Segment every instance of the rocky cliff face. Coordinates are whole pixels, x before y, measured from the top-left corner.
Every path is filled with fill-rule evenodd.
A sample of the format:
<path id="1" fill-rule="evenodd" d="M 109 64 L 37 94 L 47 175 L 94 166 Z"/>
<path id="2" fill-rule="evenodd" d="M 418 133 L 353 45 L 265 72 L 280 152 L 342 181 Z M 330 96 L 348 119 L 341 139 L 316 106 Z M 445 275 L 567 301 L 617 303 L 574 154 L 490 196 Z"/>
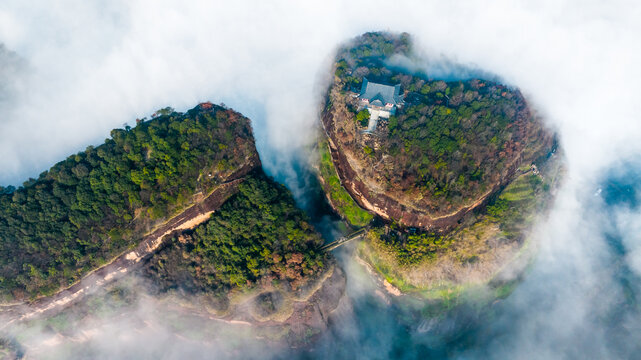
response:
<path id="1" fill-rule="evenodd" d="M 90 353 L 95 344 L 105 338 L 115 345 L 119 344 L 118 339 L 147 335 L 152 339 L 167 331 L 171 331 L 171 346 L 203 346 L 208 349 L 213 347 L 222 352 L 234 350 L 248 341 L 253 346 L 267 349 L 310 346 L 326 330 L 335 315 L 336 308 L 344 302 L 345 276 L 340 268 L 331 266 L 326 273 L 296 295 L 272 288 L 266 288 L 250 293 L 226 315 L 219 315 L 209 309 L 207 300 L 197 296 L 147 294 L 149 284 L 139 278 L 124 278 L 95 291 L 72 306 L 64 309 L 55 317 L 65 322 L 36 319 L 24 323 L 14 332 L 2 332 L 0 339 L 0 358 L 66 358 L 70 353 Z M 43 323 L 49 324 L 38 337 L 33 334 Z M 118 337 L 114 338 L 114 327 L 119 328 Z M 138 346 L 151 346 L 148 342 Z"/>
<path id="2" fill-rule="evenodd" d="M 280 328 L 279 332 L 285 331 L 285 335 L 276 341 L 284 341 L 291 346 L 300 346 L 311 342 L 327 329 L 334 313 L 344 296 L 346 283 L 345 275 L 342 269 L 336 265 L 333 265 L 315 281 L 309 284 L 308 288 L 293 292 L 288 290 L 269 287 L 263 288 L 234 306 L 222 319 L 232 323 L 245 323 L 264 328 Z"/>

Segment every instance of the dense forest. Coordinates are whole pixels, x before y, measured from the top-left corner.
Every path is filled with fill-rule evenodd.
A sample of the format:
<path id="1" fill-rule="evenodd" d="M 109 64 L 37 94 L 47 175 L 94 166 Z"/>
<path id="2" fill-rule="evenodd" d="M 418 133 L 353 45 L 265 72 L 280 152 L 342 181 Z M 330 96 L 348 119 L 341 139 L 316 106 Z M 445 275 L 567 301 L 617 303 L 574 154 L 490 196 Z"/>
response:
<path id="1" fill-rule="evenodd" d="M 479 80 L 451 83 L 415 79 L 409 90 L 420 89 L 407 95 L 407 107 L 389 119 L 386 134 L 387 138 L 380 152 L 394 156 L 393 166 L 385 168 L 384 175 L 391 185 L 399 183 L 404 188 L 416 187 L 423 193 L 437 199 L 443 199 L 456 205 L 475 197 L 488 190 L 488 185 L 499 180 L 509 164 L 514 160 L 526 139 L 525 128 L 527 119 L 519 118 L 519 112 L 526 108 L 521 96 L 500 85 Z"/>
<path id="2" fill-rule="evenodd" d="M 0 300 L 21 299 L 54 293 L 61 287 L 69 285 L 94 268 L 104 263 L 127 248 L 136 244 L 148 229 L 193 202 L 194 193 L 206 193 L 247 158 L 256 152 L 249 120 L 236 112 L 208 103 L 204 103 L 186 113 L 178 113 L 169 108 L 161 110 L 150 120 L 138 120 L 136 127 L 113 130 L 109 139 L 99 146 L 90 146 L 84 151 L 69 157 L 17 189 L 0 187 Z"/>
<path id="3" fill-rule="evenodd" d="M 179 288 L 189 292 L 202 292 L 218 294 L 233 288 L 248 288 L 260 279 L 269 283 L 273 281 L 287 282 L 294 290 L 323 270 L 327 261 L 326 254 L 317 250 L 323 243 L 322 239 L 309 223 L 307 217 L 296 205 L 290 192 L 282 185 L 278 184 L 258 170 L 239 185 L 239 191 L 224 203 L 206 223 L 199 225 L 190 235 L 180 235 L 150 260 L 145 272 L 163 289 Z"/>
<path id="4" fill-rule="evenodd" d="M 404 192 L 423 199 L 424 205 L 437 212 L 469 203 L 490 189 L 505 176 L 510 167 L 520 160 L 523 150 L 531 144 L 540 141 L 541 124 L 534 121 L 519 91 L 491 81 L 476 79 L 448 82 L 431 79 L 427 73 L 410 71 L 396 64 L 412 62 L 413 52 L 408 34 L 366 33 L 339 51 L 336 64 L 336 83 L 344 93 L 358 93 L 365 77 L 371 81 L 392 85 L 400 83 L 405 104 L 388 120 L 380 120 L 376 136 L 368 138 L 360 137 L 358 144 L 361 148 L 357 153 L 366 164 L 365 168 L 377 169 L 372 175 L 385 189 Z M 357 99 L 346 96 L 347 106 L 353 113 L 357 128 L 364 129 L 367 125 L 369 114 L 358 109 Z"/>

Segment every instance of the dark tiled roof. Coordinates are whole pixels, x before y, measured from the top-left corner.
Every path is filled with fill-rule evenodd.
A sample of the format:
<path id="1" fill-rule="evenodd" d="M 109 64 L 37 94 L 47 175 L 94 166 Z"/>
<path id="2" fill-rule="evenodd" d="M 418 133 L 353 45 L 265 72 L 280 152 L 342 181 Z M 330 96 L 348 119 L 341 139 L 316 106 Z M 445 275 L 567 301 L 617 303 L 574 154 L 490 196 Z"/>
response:
<path id="1" fill-rule="evenodd" d="M 362 99 L 367 99 L 371 103 L 376 100 L 380 101 L 383 105 L 387 103 L 394 105 L 398 105 L 400 102 L 400 84 L 393 86 L 370 82 L 364 77 L 361 92 L 359 96 Z"/>

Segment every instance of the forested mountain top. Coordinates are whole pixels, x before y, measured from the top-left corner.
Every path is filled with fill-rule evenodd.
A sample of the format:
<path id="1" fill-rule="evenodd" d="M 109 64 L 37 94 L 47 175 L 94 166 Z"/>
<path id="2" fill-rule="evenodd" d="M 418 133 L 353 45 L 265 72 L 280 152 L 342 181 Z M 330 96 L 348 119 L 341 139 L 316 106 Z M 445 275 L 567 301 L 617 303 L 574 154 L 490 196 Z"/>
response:
<path id="1" fill-rule="evenodd" d="M 428 61 L 415 51 L 410 35 L 375 32 L 363 34 L 338 49 L 332 71 L 334 76 L 325 98 L 321 119 L 324 131 L 319 142 L 320 156 L 319 177 L 333 207 L 350 225 L 369 228 L 368 238 L 359 244 L 358 255 L 400 292 L 428 295 L 430 289 L 446 289 L 448 294 L 459 291 L 461 285 L 484 285 L 519 256 L 533 222 L 548 208 L 563 172 L 562 159 L 556 155 L 556 136 L 544 123 L 517 88 L 482 78 L 441 79 L 430 74 Z M 475 73 L 457 64 L 447 64 L 467 75 Z"/>
<path id="2" fill-rule="evenodd" d="M 408 34 L 366 33 L 339 49 L 335 64 L 335 80 L 329 93 L 327 112 L 331 114 L 331 122 L 325 125 L 340 152 L 349 152 L 348 158 L 357 160 L 358 175 L 370 188 L 406 203 L 410 209 L 421 209 L 433 216 L 447 215 L 474 204 L 483 197 L 495 191 L 511 177 L 513 172 L 521 163 L 535 161 L 549 152 L 553 144 L 553 135 L 531 111 L 519 90 L 495 82 L 482 79 L 447 81 L 431 78 L 429 73 L 403 68 L 397 58 L 404 58 L 409 62 L 417 60 Z M 364 77 L 370 81 L 391 85 L 400 84 L 404 104 L 388 120 L 381 117 L 373 134 L 363 133 L 368 124 L 369 115 L 355 96 L 360 90 Z"/>
<path id="3" fill-rule="evenodd" d="M 208 193 L 235 171 L 250 160 L 259 164 L 249 119 L 234 111 L 208 103 L 203 103 L 183 114 L 168 108 L 161 110 L 150 120 L 139 120 L 134 128 L 115 129 L 102 145 L 93 146 L 58 163 L 35 179 L 31 179 L 18 188 L 0 188 L 0 298 L 4 300 L 22 299 L 51 294 L 77 280 L 91 270 L 103 264 L 127 248 L 135 245 L 148 230 Z"/>

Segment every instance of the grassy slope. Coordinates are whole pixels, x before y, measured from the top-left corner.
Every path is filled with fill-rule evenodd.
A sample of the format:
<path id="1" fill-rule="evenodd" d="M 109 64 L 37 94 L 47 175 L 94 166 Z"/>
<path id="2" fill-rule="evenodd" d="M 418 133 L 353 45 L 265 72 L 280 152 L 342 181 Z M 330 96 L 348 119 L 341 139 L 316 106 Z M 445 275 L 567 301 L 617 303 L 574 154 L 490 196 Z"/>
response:
<path id="1" fill-rule="evenodd" d="M 493 215 L 483 215 L 473 224 L 456 233 L 446 236 L 443 242 L 450 242 L 454 245 L 436 256 L 426 256 L 424 260 L 415 264 L 401 265 L 394 250 L 372 231 L 368 241 L 362 242 L 359 247 L 359 255 L 372 265 L 381 276 L 404 293 L 414 294 L 427 299 L 437 299 L 448 302 L 471 296 L 476 298 L 488 295 L 479 290 L 479 285 L 484 285 L 505 266 L 494 266 L 492 274 L 480 283 L 461 283 L 445 281 L 420 283 L 411 274 L 435 272 L 444 259 L 464 265 L 473 261 L 484 261 L 491 254 L 487 250 L 486 241 L 493 239 L 500 239 L 514 244 L 511 258 L 515 259 L 526 253 L 528 247 L 527 236 L 522 239 L 537 217 L 537 213 L 544 208 L 551 198 L 546 189 L 553 185 L 557 178 L 556 173 L 559 169 L 553 169 L 544 182 L 535 181 L 536 176 L 530 173 L 519 176 L 502 191 L 494 204 L 488 207 L 488 212 Z M 493 288 L 495 297 L 505 297 L 514 285 L 508 282 Z"/>
<path id="2" fill-rule="evenodd" d="M 327 140 L 323 139 L 319 141 L 320 165 L 320 175 L 322 179 L 322 185 L 324 190 L 329 196 L 330 202 L 339 214 L 348 221 L 351 225 L 359 227 L 365 226 L 373 219 L 373 215 L 359 207 L 349 194 L 343 187 L 337 174 L 329 152 Z"/>

